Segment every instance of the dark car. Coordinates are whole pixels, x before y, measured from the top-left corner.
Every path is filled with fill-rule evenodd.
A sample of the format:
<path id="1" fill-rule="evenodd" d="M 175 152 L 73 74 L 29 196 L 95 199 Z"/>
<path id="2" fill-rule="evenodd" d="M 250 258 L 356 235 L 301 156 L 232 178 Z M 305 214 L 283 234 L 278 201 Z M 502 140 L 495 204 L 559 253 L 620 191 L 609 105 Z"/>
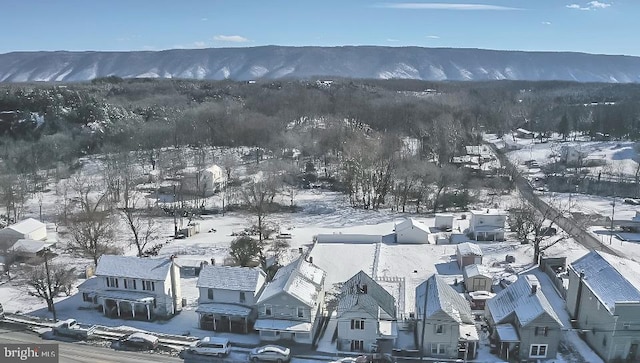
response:
<path id="1" fill-rule="evenodd" d="M 149 334 L 141 333 L 132 333 L 120 339 L 120 345 L 123 346 L 143 350 L 151 350 L 156 349 L 159 343 L 159 339 L 155 336 Z"/>
<path id="2" fill-rule="evenodd" d="M 363 355 L 357 357 L 356 359 L 356 363 L 396 363 L 396 361 L 393 356 L 390 355 L 390 354 L 374 353 L 373 354 Z"/>

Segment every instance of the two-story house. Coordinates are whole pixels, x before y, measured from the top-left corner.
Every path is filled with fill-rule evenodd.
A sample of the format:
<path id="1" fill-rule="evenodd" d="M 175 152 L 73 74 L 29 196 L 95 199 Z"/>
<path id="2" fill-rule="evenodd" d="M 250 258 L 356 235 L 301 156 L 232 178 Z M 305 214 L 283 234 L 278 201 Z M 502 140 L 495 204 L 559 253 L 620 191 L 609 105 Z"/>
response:
<path id="1" fill-rule="evenodd" d="M 479 241 L 491 241 L 504 240 L 505 224 L 507 220 L 508 213 L 506 211 L 495 209 L 487 209 L 483 210 L 474 210 L 470 211 L 469 233 L 471 234 L 473 239 Z"/>
<path id="2" fill-rule="evenodd" d="M 361 270 L 342 285 L 337 308 L 337 346 L 338 350 L 355 351 L 374 351 L 391 353 L 397 336 L 397 311 L 395 298 L 374 280 Z"/>
<path id="3" fill-rule="evenodd" d="M 128 256 L 104 255 L 99 258 L 94 277 L 87 280 L 80 285 L 79 289 L 84 301 L 89 304 L 100 307 L 105 315 L 111 317 L 151 320 L 158 318 L 169 318 L 181 311 L 182 307 L 181 287 L 179 277 L 179 268 L 172 258 L 143 258 Z"/>
<path id="4" fill-rule="evenodd" d="M 314 326 L 324 310 L 324 283 L 326 272 L 301 257 L 291 263 L 279 269 L 272 280 L 266 285 L 257 302 L 258 318 L 254 325 L 254 329 L 259 331 L 261 340 L 273 341 L 282 339 L 294 341 L 300 343 L 310 344 L 313 340 Z"/>
<path id="5" fill-rule="evenodd" d="M 207 265 L 202 268 L 196 285 L 199 291 L 198 307 L 196 311 L 199 315 L 199 328 L 203 329 L 226 332 L 239 332 L 246 333 L 250 331 L 257 315 L 255 305 L 265 283 L 265 273 L 259 268 L 220 266 Z"/>
<path id="6" fill-rule="evenodd" d="M 566 303 L 574 328 L 578 328 L 583 338 L 600 357 L 606 362 L 640 362 L 640 355 L 638 351 L 640 344 L 640 265 L 634 261 L 595 251 L 592 251 L 569 265 L 568 271 L 569 281 Z"/>
<path id="7" fill-rule="evenodd" d="M 536 276 L 532 274 L 520 275 L 517 280 L 486 303 L 485 313 L 491 333 L 491 340 L 498 347 L 500 356 L 505 359 L 525 360 L 555 358 L 562 335 L 563 324 L 546 297 Z"/>
<path id="8" fill-rule="evenodd" d="M 465 357 L 463 352 L 467 352 L 467 359 L 473 359 L 476 355 L 479 338 L 477 330 L 474 324 L 473 317 L 469 304 L 466 299 L 438 275 L 434 274 L 416 288 L 416 336 L 424 355 L 430 357 L 456 359 Z"/>

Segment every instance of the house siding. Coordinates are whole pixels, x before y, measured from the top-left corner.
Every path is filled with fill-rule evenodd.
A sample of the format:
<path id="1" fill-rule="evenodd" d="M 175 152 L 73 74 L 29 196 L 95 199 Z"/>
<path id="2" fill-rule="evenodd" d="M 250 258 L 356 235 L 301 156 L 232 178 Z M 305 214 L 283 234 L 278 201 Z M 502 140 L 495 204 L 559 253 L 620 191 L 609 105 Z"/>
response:
<path id="1" fill-rule="evenodd" d="M 465 280 L 465 287 L 469 292 L 478 291 L 491 291 L 492 284 L 493 282 L 492 278 L 484 276 L 475 276 Z"/>
<path id="2" fill-rule="evenodd" d="M 370 352 L 372 346 L 376 344 L 378 335 L 378 323 L 377 318 L 360 309 L 355 309 L 352 311 L 345 312 L 337 319 L 338 341 L 338 349 L 344 351 L 351 351 L 351 340 L 363 340 L 363 351 Z M 364 329 L 351 329 L 351 320 L 364 320 Z"/>
<path id="3" fill-rule="evenodd" d="M 530 348 L 533 343 L 535 345 L 546 344 L 547 346 L 546 358 L 552 358 L 556 357 L 558 350 L 558 346 L 562 336 L 561 328 L 557 321 L 547 314 L 545 313 L 540 316 L 531 322 L 525 327 L 520 327 L 520 325 L 516 323 L 516 328 L 520 337 L 520 359 L 529 359 Z M 547 328 L 547 335 L 544 334 L 544 329 Z"/>
<path id="4" fill-rule="evenodd" d="M 435 314 L 425 320 L 426 322 L 423 344 L 423 351 L 424 355 L 429 357 L 450 358 L 458 358 L 458 346 L 460 334 L 459 323 L 451 319 L 448 315 L 443 312 Z M 432 354 L 431 347 L 435 344 L 447 344 L 446 352 L 442 355 L 438 354 Z M 422 325 L 422 320 L 419 320 L 416 325 L 418 341 L 421 339 L 423 326 Z M 440 334 L 436 332 L 436 325 L 443 325 L 443 332 Z"/>

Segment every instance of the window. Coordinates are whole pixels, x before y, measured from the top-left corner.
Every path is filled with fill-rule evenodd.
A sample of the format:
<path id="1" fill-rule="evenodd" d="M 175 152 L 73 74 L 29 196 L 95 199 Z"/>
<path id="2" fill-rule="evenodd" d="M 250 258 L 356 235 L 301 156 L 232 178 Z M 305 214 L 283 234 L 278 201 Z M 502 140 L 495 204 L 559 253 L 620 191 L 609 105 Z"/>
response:
<path id="1" fill-rule="evenodd" d="M 530 353 L 529 357 L 532 358 L 545 358 L 547 354 L 547 349 L 548 345 L 546 344 L 532 344 L 530 347 Z"/>
<path id="2" fill-rule="evenodd" d="M 364 330 L 364 323 L 365 323 L 364 319 L 352 319 L 351 322 L 351 329 L 354 330 Z"/>
<path id="3" fill-rule="evenodd" d="M 297 309 L 297 317 L 302 318 L 304 317 L 304 309 L 299 307 Z"/>
<path id="4" fill-rule="evenodd" d="M 135 280 L 127 279 L 123 279 L 123 284 L 125 289 L 130 289 L 135 290 L 136 288 L 136 282 Z"/>
<path id="5" fill-rule="evenodd" d="M 534 335 L 538 336 L 539 335 L 548 336 L 549 327 L 535 327 L 534 331 Z"/>
<path id="6" fill-rule="evenodd" d="M 142 282 L 143 286 L 142 285 L 143 290 L 148 291 L 155 291 L 155 282 L 151 281 L 147 281 L 143 280 Z"/>
<path id="7" fill-rule="evenodd" d="M 443 334 L 444 332 L 444 325 L 440 324 L 436 324 L 438 325 L 435 325 L 435 333 L 438 334 Z"/>
<path id="8" fill-rule="evenodd" d="M 351 340 L 351 351 L 363 351 L 364 349 L 364 342 L 361 340 Z"/>
<path id="9" fill-rule="evenodd" d="M 156 308 L 157 308 L 157 302 L 155 298 L 153 300 L 153 307 Z"/>
<path id="10" fill-rule="evenodd" d="M 270 316 L 272 315 L 272 306 L 270 305 L 265 305 L 264 307 L 264 311 L 265 315 Z"/>
<path id="11" fill-rule="evenodd" d="M 446 344 L 431 344 L 431 353 L 434 355 L 444 355 L 446 354 L 447 346 Z"/>
<path id="12" fill-rule="evenodd" d="M 241 291 L 239 294 L 239 301 L 242 303 L 244 303 L 246 300 L 245 292 Z"/>
<path id="13" fill-rule="evenodd" d="M 606 336 L 607 335 L 603 336 L 603 340 L 602 343 L 603 347 L 606 347 L 607 343 Z"/>
<path id="14" fill-rule="evenodd" d="M 94 303 L 94 299 L 92 295 L 89 293 L 84 293 L 82 294 L 83 298 L 83 301 L 88 302 Z"/>
<path id="15" fill-rule="evenodd" d="M 107 287 L 113 287 L 118 288 L 118 279 L 113 277 L 108 277 L 107 280 Z"/>
<path id="16" fill-rule="evenodd" d="M 207 296 L 209 300 L 213 300 L 213 296 L 214 296 L 213 290 L 212 288 L 208 288 L 207 292 Z"/>
<path id="17" fill-rule="evenodd" d="M 623 329 L 625 330 L 629 330 L 631 325 L 630 323 L 623 323 Z"/>

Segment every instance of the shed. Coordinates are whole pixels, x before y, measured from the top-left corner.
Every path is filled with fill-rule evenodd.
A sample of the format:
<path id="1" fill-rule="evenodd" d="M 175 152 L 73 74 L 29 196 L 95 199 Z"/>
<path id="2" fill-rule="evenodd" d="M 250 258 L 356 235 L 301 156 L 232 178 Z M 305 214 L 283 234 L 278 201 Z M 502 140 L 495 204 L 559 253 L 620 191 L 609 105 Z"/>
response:
<path id="1" fill-rule="evenodd" d="M 458 264 L 461 269 L 468 265 L 477 264 L 482 264 L 482 257 L 483 255 L 482 251 L 478 245 L 470 242 L 465 242 L 457 245 L 456 254 Z"/>
<path id="2" fill-rule="evenodd" d="M 24 239 L 20 239 L 10 247 L 8 251 L 13 254 L 17 257 L 26 258 L 34 258 L 38 256 L 38 254 L 46 248 L 49 248 L 55 246 L 55 242 L 49 242 L 36 240 Z"/>
<path id="3" fill-rule="evenodd" d="M 425 244 L 429 243 L 430 228 L 421 222 L 412 218 L 409 218 L 395 225 L 396 239 L 397 243 L 414 244 Z"/>
<path id="4" fill-rule="evenodd" d="M 6 227 L 0 230 L 0 249 L 5 251 L 19 240 L 24 239 L 41 241 L 46 239 L 47 237 L 46 225 L 38 220 L 32 218 L 28 218 L 12 225 Z"/>
<path id="5" fill-rule="evenodd" d="M 464 267 L 463 271 L 463 275 L 465 287 L 467 291 L 471 292 L 476 291 L 491 291 L 491 287 L 493 283 L 493 279 L 487 268 L 485 266 L 477 264 L 472 264 Z"/>

